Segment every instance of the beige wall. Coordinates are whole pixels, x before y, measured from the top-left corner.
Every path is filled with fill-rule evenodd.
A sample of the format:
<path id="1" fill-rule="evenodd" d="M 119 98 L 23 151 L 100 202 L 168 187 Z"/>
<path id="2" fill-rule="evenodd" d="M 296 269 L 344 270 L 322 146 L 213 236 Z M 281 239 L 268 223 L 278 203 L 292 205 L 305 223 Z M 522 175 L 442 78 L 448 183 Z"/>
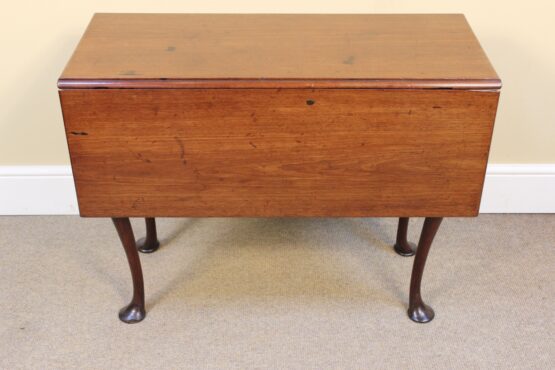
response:
<path id="1" fill-rule="evenodd" d="M 490 160 L 495 163 L 555 163 L 555 95 L 552 91 L 555 81 L 555 4 L 550 0 L 531 0 L 526 2 L 501 0 L 469 0 L 461 1 L 427 0 L 370 1 L 338 0 L 223 1 L 198 1 L 88 0 L 12 1 L 4 0 L 0 17 L 0 45 L 2 53 L 0 60 L 0 165 L 69 164 L 56 86 L 56 81 L 93 12 L 212 12 L 347 13 L 465 13 L 468 19 L 504 83 Z"/>

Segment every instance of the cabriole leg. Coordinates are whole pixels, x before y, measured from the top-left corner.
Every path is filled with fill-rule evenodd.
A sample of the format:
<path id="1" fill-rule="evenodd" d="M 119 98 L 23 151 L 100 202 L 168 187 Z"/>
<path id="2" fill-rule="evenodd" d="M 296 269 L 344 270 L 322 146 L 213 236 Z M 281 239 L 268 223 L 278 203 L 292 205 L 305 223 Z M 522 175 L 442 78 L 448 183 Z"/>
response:
<path id="1" fill-rule="evenodd" d="M 112 218 L 127 257 L 131 272 L 133 284 L 133 296 L 131 302 L 125 307 L 120 310 L 119 315 L 120 320 L 127 323 L 135 323 L 143 320 L 146 315 L 144 300 L 144 285 L 141 265 L 132 229 L 129 218 Z"/>
<path id="2" fill-rule="evenodd" d="M 146 237 L 140 239 L 136 242 L 138 250 L 143 253 L 151 253 L 155 251 L 159 248 L 160 244 L 157 238 L 156 226 L 155 222 L 155 218 L 145 218 L 146 228 Z"/>
<path id="3" fill-rule="evenodd" d="M 442 219 L 441 217 L 427 217 L 425 220 L 417 249 L 412 272 L 410 288 L 410 293 L 408 315 L 411 320 L 420 323 L 425 323 L 431 321 L 434 317 L 434 313 L 433 309 L 422 301 L 421 294 L 421 281 L 428 253 L 434 238 L 441 223 Z"/>
<path id="4" fill-rule="evenodd" d="M 409 217 L 404 217 L 399 219 L 398 228 L 397 233 L 396 242 L 394 246 L 394 250 L 401 256 L 412 256 L 415 254 L 416 244 L 408 242 L 407 238 L 407 234 L 409 221 Z"/>

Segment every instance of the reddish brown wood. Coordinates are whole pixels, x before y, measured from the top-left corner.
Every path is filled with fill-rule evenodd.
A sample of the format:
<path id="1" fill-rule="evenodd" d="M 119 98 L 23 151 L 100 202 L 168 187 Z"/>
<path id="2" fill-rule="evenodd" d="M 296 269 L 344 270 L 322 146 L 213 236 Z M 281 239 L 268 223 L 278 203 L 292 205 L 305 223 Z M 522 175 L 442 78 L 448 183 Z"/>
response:
<path id="1" fill-rule="evenodd" d="M 229 88 L 425 88 L 499 89 L 501 83 L 463 15 L 459 14 L 346 14 L 342 15 L 274 14 L 96 14 L 61 77 L 59 83 L 60 88 Z"/>
<path id="2" fill-rule="evenodd" d="M 398 228 L 397 233 L 396 242 L 394 246 L 394 250 L 401 256 L 412 256 L 415 254 L 416 246 L 414 243 L 408 242 L 407 237 L 409 218 L 407 217 L 399 218 Z"/>
<path id="3" fill-rule="evenodd" d="M 120 320 L 127 323 L 134 323 L 142 321 L 146 315 L 145 308 L 144 287 L 142 270 L 138 253 L 129 218 L 112 218 L 113 221 L 126 254 L 131 272 L 133 284 L 133 295 L 130 303 L 125 307 L 120 310 L 119 315 Z"/>
<path id="4" fill-rule="evenodd" d="M 317 79 L 268 79 L 261 78 L 256 80 L 244 79 L 136 79 L 131 80 L 127 79 L 102 80 L 96 79 L 68 79 L 60 80 L 58 86 L 62 89 L 97 89 L 101 88 L 110 89 L 180 89 L 194 88 L 213 89 L 219 88 L 248 89 L 252 88 L 263 89 L 305 89 L 309 88 L 320 89 L 425 89 L 476 90 L 498 90 L 501 86 L 501 82 L 496 79 L 471 79 L 461 80 L 439 79 L 340 79 L 333 80 Z"/>
<path id="5" fill-rule="evenodd" d="M 421 281 L 428 253 L 434 238 L 442 221 L 442 217 L 427 217 L 424 222 L 422 231 L 416 252 L 412 273 L 410 287 L 410 293 L 408 315 L 410 319 L 416 322 L 423 323 L 431 321 L 434 317 L 434 312 L 432 308 L 424 303 L 421 297 Z"/>
<path id="6" fill-rule="evenodd" d="M 147 235 L 138 245 L 146 253 L 158 248 L 154 216 L 389 216 L 400 217 L 396 246 L 398 253 L 410 254 L 410 244 L 406 239 L 409 217 L 427 216 L 416 254 L 411 281 L 409 316 L 416 322 L 429 322 L 435 313 L 421 300 L 420 285 L 427 254 L 443 216 L 475 216 L 478 212 L 501 82 L 462 15 L 282 15 L 96 14 L 58 82 L 81 216 L 112 217 L 127 255 L 135 288 L 131 303 L 119 313 L 124 322 L 137 322 L 145 317 L 143 278 L 137 249 L 128 216 L 146 217 Z"/>
<path id="7" fill-rule="evenodd" d="M 434 216 L 475 216 L 478 211 L 499 92 L 430 90 L 271 89 L 201 89 L 125 90 L 67 90 L 60 92 L 81 216 L 137 217 L 193 216 L 390 216 L 397 217 Z"/>
<path id="8" fill-rule="evenodd" d="M 156 229 L 155 218 L 145 218 L 146 228 L 146 237 L 142 238 L 137 241 L 137 248 L 140 252 L 145 253 L 151 253 L 159 249 L 160 244 L 157 237 L 157 233 Z"/>

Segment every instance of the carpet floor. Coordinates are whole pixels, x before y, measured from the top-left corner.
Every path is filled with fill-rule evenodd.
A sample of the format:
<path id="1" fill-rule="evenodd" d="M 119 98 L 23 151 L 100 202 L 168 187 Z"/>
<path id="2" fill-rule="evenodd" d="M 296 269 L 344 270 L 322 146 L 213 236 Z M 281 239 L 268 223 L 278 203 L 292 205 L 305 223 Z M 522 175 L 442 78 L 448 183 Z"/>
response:
<path id="1" fill-rule="evenodd" d="M 74 216 L 24 217 L 0 217 L 0 368 L 5 369 L 446 369 L 553 369 L 555 361 L 555 215 L 482 215 L 477 218 L 445 218 L 430 252 L 422 286 L 423 299 L 436 310 L 436 318 L 428 324 L 415 324 L 407 318 L 408 289 L 413 258 L 400 257 L 392 250 L 396 229 L 396 219 L 327 218 L 321 219 L 159 219 L 157 228 L 163 246 L 155 253 L 142 256 L 148 317 L 137 325 L 120 323 L 116 314 L 131 298 L 131 280 L 125 256 L 110 219 L 82 219 Z M 410 240 L 417 241 L 423 219 L 412 219 L 409 228 Z M 142 219 L 133 219 L 136 238 L 145 234 Z"/>

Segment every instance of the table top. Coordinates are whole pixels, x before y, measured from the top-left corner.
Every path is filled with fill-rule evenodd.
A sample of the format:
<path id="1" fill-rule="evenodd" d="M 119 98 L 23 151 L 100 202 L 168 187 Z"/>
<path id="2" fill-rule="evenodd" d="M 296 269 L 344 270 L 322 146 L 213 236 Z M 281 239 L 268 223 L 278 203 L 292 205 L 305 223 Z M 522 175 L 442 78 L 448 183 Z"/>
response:
<path id="1" fill-rule="evenodd" d="M 350 15 L 218 14 L 95 14 L 78 46 L 58 82 L 60 89 L 82 88 L 323 88 L 399 88 L 500 89 L 501 82 L 463 15 L 459 14 L 408 15 L 398 14 Z"/>

